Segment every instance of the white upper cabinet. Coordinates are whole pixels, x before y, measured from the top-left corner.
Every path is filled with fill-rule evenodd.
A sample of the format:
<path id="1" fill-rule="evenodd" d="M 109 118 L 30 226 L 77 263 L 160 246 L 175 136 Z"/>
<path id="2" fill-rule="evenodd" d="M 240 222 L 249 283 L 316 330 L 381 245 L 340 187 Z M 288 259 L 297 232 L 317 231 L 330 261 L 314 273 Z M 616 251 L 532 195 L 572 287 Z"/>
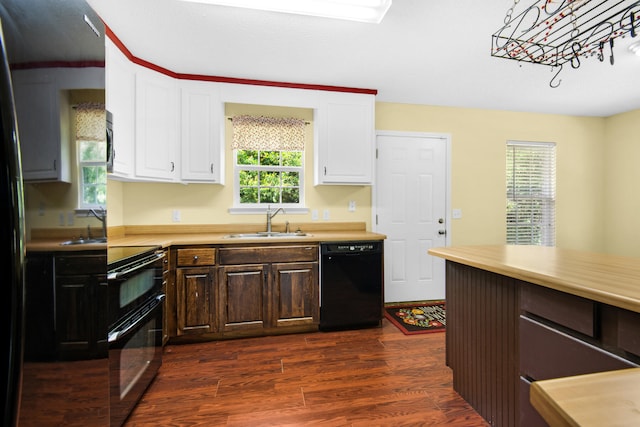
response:
<path id="1" fill-rule="evenodd" d="M 375 95 L 358 93 L 219 82 L 180 80 L 132 63 L 108 40 L 106 46 L 107 108 L 113 115 L 114 169 L 109 178 L 137 181 L 144 181 L 224 184 L 225 144 L 224 103 L 232 103 L 314 109 L 314 185 L 372 185 L 375 147 L 374 133 Z"/>
<path id="2" fill-rule="evenodd" d="M 344 93 L 336 92 L 324 92 L 321 96 L 321 101 L 316 111 L 317 138 L 314 155 L 315 166 L 314 173 L 315 184 L 372 185 L 375 147 L 374 132 L 375 96 L 367 94 Z"/>
<path id="3" fill-rule="evenodd" d="M 181 119 L 180 123 L 182 163 L 181 172 L 181 181 L 186 182 L 194 182 L 224 184 L 224 143 L 222 139 L 222 127 L 223 107 L 220 97 L 220 87 L 216 83 L 192 81 L 181 81 L 179 85 L 181 98 Z"/>
<path id="4" fill-rule="evenodd" d="M 132 63 L 107 39 L 105 52 L 106 64 L 106 109 L 113 114 L 113 171 L 109 178 L 130 179 L 134 177 L 134 152 L 135 130 L 135 72 Z"/>
<path id="5" fill-rule="evenodd" d="M 97 67 L 69 68 L 13 70 L 12 79 L 18 125 L 18 134 L 20 142 L 23 179 L 28 182 L 71 182 L 71 160 L 70 151 L 73 147 L 72 140 L 74 136 L 73 127 L 70 121 L 72 108 L 69 99 L 69 89 L 104 89 L 104 69 Z"/>
<path id="6" fill-rule="evenodd" d="M 135 174 L 137 178 L 159 181 L 172 182 L 178 182 L 180 178 L 180 167 L 178 130 L 178 110 L 179 106 L 175 79 L 136 65 L 136 75 L 135 118 L 136 122 L 135 143 Z M 117 137 L 114 131 L 114 139 Z"/>
<path id="7" fill-rule="evenodd" d="M 52 76 L 41 70 L 28 70 L 32 72 L 13 72 L 13 84 L 15 95 L 16 112 L 18 123 L 18 132 L 20 143 L 23 177 L 25 181 L 53 181 L 70 182 L 69 142 L 61 139 L 61 126 L 60 107 L 55 82 Z"/>

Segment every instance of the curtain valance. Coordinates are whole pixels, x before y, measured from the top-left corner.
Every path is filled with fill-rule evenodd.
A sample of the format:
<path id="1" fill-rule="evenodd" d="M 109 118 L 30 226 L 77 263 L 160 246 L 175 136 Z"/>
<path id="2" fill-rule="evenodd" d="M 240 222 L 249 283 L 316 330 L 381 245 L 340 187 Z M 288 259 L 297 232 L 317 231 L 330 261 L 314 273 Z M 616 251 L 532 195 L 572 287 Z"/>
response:
<path id="1" fill-rule="evenodd" d="M 301 119 L 258 116 L 241 115 L 232 117 L 233 131 L 232 149 L 274 151 L 300 151 L 304 150 L 305 121 Z"/>
<path id="2" fill-rule="evenodd" d="M 76 105 L 76 140 L 89 141 L 104 141 L 106 138 L 106 120 L 105 105 L 98 103 L 84 103 Z"/>

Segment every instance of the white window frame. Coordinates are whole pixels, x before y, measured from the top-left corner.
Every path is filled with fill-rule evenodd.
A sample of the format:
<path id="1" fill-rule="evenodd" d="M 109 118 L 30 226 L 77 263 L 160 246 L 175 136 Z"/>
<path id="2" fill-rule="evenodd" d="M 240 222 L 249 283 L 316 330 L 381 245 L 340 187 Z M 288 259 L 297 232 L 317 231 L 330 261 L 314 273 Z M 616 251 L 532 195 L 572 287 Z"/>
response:
<path id="1" fill-rule="evenodd" d="M 238 150 L 234 149 L 233 152 L 234 174 L 234 199 L 233 206 L 228 212 L 239 214 L 245 213 L 249 214 L 266 212 L 269 207 L 273 210 L 282 207 L 287 214 L 305 214 L 309 211 L 305 206 L 305 167 L 304 160 L 305 152 L 301 150 L 301 166 L 297 167 L 291 166 L 271 166 L 249 165 L 238 165 L 237 158 Z M 244 170 L 269 171 L 284 172 L 298 172 L 299 176 L 299 203 L 274 203 L 270 204 L 260 203 L 240 203 L 240 172 Z M 267 150 L 270 151 L 290 151 L 288 150 Z"/>
<path id="2" fill-rule="evenodd" d="M 106 148 L 104 154 L 104 159 L 100 160 L 84 161 L 82 160 L 80 143 L 82 139 L 75 139 L 74 141 L 76 157 L 77 177 L 77 198 L 78 202 L 76 211 L 79 212 L 88 211 L 92 209 L 106 209 L 106 200 L 104 204 L 94 203 L 85 203 L 83 195 L 84 195 L 85 185 L 83 178 L 83 167 L 87 166 L 90 167 L 104 167 L 106 176 Z M 73 128 L 75 129 L 78 112 L 76 112 L 73 116 L 74 123 Z M 106 132 L 104 143 L 106 147 Z M 105 182 L 104 186 L 106 191 L 107 184 Z"/>
<path id="3" fill-rule="evenodd" d="M 506 180 L 511 176 L 511 183 L 507 182 L 506 228 L 506 244 L 528 245 L 555 246 L 556 162 L 556 144 L 551 142 L 507 141 L 506 166 Z M 531 161 L 533 157 L 526 157 L 527 153 L 536 155 L 535 161 Z M 515 216 L 515 221 L 510 221 L 509 211 L 513 212 L 511 217 Z M 519 152 L 522 156 L 515 156 Z M 511 191 L 518 188 L 517 192 Z"/>

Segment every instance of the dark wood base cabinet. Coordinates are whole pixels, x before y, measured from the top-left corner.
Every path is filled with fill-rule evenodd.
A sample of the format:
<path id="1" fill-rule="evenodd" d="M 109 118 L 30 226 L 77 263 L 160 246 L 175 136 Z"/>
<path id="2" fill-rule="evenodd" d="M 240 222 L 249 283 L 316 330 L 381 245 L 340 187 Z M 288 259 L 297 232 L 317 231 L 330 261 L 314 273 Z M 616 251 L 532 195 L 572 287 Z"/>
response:
<path id="1" fill-rule="evenodd" d="M 458 263 L 447 261 L 446 297 L 447 301 L 447 364 L 453 370 L 453 387 L 491 426 L 546 426 L 546 423 L 529 402 L 529 386 L 534 381 L 640 366 L 640 314 L 618 308 Z"/>
<path id="2" fill-rule="evenodd" d="M 26 314 L 25 361 L 80 360 L 102 358 L 107 354 L 108 346 L 107 339 L 108 317 L 107 308 L 106 251 L 102 250 L 28 254 L 26 266 L 26 290 L 28 298 L 25 309 Z"/>
<path id="3" fill-rule="evenodd" d="M 175 307 L 174 313 L 168 312 L 168 334 L 173 342 L 255 336 L 317 330 L 319 321 L 319 245 L 286 245 L 266 246 L 235 246 L 214 248 L 199 247 L 179 248 L 170 250 L 175 262 L 175 292 L 167 298 L 170 307 Z"/>

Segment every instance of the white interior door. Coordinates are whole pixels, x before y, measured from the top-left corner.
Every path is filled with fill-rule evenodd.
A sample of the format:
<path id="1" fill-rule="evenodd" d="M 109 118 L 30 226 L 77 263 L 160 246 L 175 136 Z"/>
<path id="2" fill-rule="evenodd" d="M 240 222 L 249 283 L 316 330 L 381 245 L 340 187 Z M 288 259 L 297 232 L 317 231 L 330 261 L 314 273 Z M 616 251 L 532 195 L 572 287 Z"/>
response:
<path id="1" fill-rule="evenodd" d="M 447 169 L 448 137 L 423 134 L 391 132 L 378 132 L 376 145 L 378 149 L 375 204 L 376 221 L 375 230 L 386 235 L 384 268 L 385 282 L 385 302 L 417 301 L 445 299 L 445 264 L 443 259 L 427 254 L 428 248 L 447 245 Z"/>

